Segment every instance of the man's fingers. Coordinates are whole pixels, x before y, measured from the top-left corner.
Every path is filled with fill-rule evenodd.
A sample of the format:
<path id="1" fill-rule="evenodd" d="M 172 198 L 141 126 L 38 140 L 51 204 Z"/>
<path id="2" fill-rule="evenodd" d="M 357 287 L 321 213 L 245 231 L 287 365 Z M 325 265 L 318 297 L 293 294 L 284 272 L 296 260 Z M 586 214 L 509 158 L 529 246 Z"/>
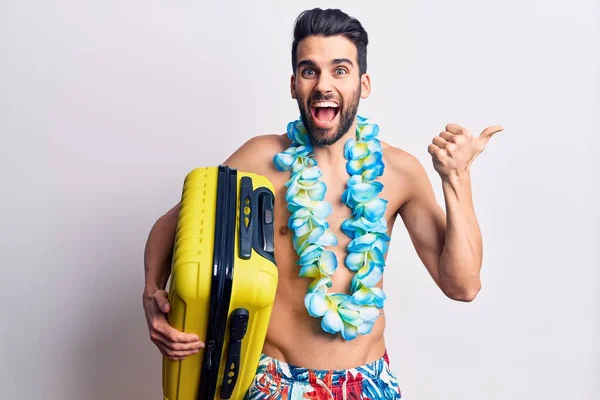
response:
<path id="1" fill-rule="evenodd" d="M 204 347 L 204 344 L 200 341 L 186 342 L 182 343 L 173 341 L 168 337 L 159 332 L 154 332 L 151 334 L 151 338 L 153 341 L 162 343 L 166 346 L 171 350 L 180 351 L 197 350 Z"/>
<path id="2" fill-rule="evenodd" d="M 448 142 L 453 142 L 457 140 L 458 137 L 459 136 L 446 131 L 439 133 L 439 136 L 444 139 Z"/>
<path id="3" fill-rule="evenodd" d="M 438 147 L 442 149 L 445 149 L 448 144 L 448 143 L 444 138 L 437 136 L 433 139 L 432 143 L 436 145 Z"/>
<path id="4" fill-rule="evenodd" d="M 480 151 L 483 151 L 489 141 L 494 134 L 504 129 L 500 126 L 491 126 L 489 127 L 488 127 L 481 133 L 477 139 L 479 146 Z"/>
<path id="5" fill-rule="evenodd" d="M 494 134 L 499 132 L 503 130 L 504 129 L 500 126 L 489 126 L 491 127 L 487 127 L 480 135 L 481 138 L 487 139 L 491 138 Z"/>
<path id="6" fill-rule="evenodd" d="M 471 134 L 469 130 L 465 128 L 460 125 L 452 123 L 446 125 L 445 130 L 449 132 L 457 135 L 461 135 L 470 136 Z"/>
<path id="7" fill-rule="evenodd" d="M 199 342 L 199 337 L 194 334 L 181 332 L 175 329 L 170 326 L 168 326 L 162 333 L 169 339 L 174 342 L 179 343 L 190 343 Z"/>
<path id="8" fill-rule="evenodd" d="M 187 357 L 198 353 L 198 350 L 190 351 L 176 351 L 169 349 L 166 345 L 161 342 L 155 342 L 155 344 L 159 349 L 162 355 L 171 359 L 176 360 L 182 360 Z"/>
<path id="9" fill-rule="evenodd" d="M 170 306 L 167 295 L 167 292 L 163 290 L 158 290 L 154 295 L 153 297 L 159 308 L 163 313 L 168 313 L 170 310 Z"/>
<path id="10" fill-rule="evenodd" d="M 204 347 L 204 343 L 201 342 L 198 336 L 194 334 L 181 332 L 169 325 L 166 315 L 170 310 L 170 305 L 168 299 L 168 293 L 163 290 L 157 290 L 153 296 L 153 300 L 156 304 L 156 308 L 152 307 L 148 308 L 146 315 L 150 323 L 150 336 L 152 341 L 159 349 L 164 356 L 174 360 L 181 360 L 191 355 L 198 353 L 200 349 Z"/>
<path id="11" fill-rule="evenodd" d="M 196 334 L 188 333 L 181 332 L 174 328 L 170 326 L 164 315 L 156 316 L 153 321 L 152 326 L 153 330 L 161 334 L 169 341 L 175 343 L 181 343 L 185 344 L 194 343 L 199 343 L 203 345 L 199 338 Z"/>
<path id="12" fill-rule="evenodd" d="M 428 147 L 428 151 L 432 156 L 437 155 L 440 150 L 441 152 L 441 150 L 438 146 L 434 144 L 430 144 Z"/>

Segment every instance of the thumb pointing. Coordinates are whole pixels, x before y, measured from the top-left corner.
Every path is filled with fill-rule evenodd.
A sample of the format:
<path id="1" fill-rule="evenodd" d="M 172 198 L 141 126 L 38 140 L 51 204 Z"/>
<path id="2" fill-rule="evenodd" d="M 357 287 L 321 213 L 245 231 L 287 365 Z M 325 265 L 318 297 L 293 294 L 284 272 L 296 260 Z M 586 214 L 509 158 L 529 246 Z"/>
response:
<path id="1" fill-rule="evenodd" d="M 500 126 L 490 126 L 485 129 L 479 136 L 478 140 L 479 140 L 481 152 L 483 149 L 487 144 L 493 135 L 503 130 L 504 129 Z"/>
<path id="2" fill-rule="evenodd" d="M 500 126 L 490 126 L 485 129 L 480 135 L 481 138 L 488 140 L 495 134 L 503 130 L 504 129 Z"/>

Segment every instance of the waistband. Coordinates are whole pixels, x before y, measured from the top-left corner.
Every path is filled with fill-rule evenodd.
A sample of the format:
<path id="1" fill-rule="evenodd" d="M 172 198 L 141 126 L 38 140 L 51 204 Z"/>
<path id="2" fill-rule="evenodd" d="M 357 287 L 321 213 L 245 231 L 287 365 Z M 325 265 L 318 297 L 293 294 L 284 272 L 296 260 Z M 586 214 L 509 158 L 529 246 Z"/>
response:
<path id="1" fill-rule="evenodd" d="M 280 379 L 292 382 L 298 382 L 315 383 L 317 380 L 325 382 L 328 386 L 334 386 L 340 382 L 360 379 L 379 380 L 386 377 L 390 374 L 388 354 L 386 350 L 382 357 L 376 360 L 354 368 L 346 369 L 312 369 L 301 367 L 278 360 L 263 354 L 261 355 L 257 373 L 266 373 Z"/>

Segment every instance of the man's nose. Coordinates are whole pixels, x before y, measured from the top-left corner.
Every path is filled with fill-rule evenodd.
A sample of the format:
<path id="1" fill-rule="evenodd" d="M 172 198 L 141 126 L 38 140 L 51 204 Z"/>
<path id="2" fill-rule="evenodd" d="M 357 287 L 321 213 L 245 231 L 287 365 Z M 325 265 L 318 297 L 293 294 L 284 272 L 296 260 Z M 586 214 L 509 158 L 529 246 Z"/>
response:
<path id="1" fill-rule="evenodd" d="M 314 90 L 324 96 L 330 95 L 333 91 L 333 85 L 332 78 L 327 74 L 320 74 Z"/>

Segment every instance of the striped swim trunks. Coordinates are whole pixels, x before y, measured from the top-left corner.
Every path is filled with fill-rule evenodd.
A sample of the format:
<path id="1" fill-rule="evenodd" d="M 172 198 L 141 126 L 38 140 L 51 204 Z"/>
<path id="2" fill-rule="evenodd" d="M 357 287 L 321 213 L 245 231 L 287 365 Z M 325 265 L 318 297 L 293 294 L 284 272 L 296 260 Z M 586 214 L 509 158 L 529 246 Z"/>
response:
<path id="1" fill-rule="evenodd" d="M 344 400 L 401 399 L 401 394 L 397 378 L 390 369 L 387 351 L 380 359 L 356 368 L 345 370 L 314 370 L 291 365 L 264 355 L 261 356 L 256 375 L 244 399 L 249 400 L 294 400 L 298 399 L 329 400 Z"/>

